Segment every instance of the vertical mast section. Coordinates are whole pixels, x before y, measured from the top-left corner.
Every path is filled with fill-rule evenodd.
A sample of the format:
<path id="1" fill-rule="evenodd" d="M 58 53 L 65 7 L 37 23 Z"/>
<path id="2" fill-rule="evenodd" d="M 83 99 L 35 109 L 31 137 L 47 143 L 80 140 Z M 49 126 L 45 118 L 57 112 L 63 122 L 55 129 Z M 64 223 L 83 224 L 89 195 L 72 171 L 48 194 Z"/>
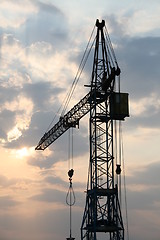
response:
<path id="1" fill-rule="evenodd" d="M 114 164 L 113 139 L 113 120 L 115 120 L 114 114 L 111 114 L 111 100 L 115 90 L 115 83 L 116 77 L 120 75 L 120 70 L 115 59 L 111 59 L 115 57 L 111 48 L 111 43 L 106 41 L 104 34 L 105 21 L 100 22 L 97 19 L 96 23 L 97 31 L 95 47 L 93 67 L 92 71 L 91 92 L 94 93 L 91 97 L 92 99 L 91 103 L 95 106 L 90 108 L 90 118 L 89 122 L 90 130 L 90 160 L 88 182 L 86 198 L 86 202 L 81 229 L 81 240 L 85 239 L 90 240 L 97 240 L 97 235 L 100 233 L 105 233 L 109 235 L 107 239 L 114 240 L 124 240 L 124 229 L 118 197 L 118 188 L 114 181 L 114 176 L 115 168 Z M 120 115 L 116 118 L 119 120 L 124 120 L 124 116 L 119 117 Z M 105 101 L 99 101 L 99 99 L 105 97 Z M 112 106 L 112 113 L 114 112 Z"/>

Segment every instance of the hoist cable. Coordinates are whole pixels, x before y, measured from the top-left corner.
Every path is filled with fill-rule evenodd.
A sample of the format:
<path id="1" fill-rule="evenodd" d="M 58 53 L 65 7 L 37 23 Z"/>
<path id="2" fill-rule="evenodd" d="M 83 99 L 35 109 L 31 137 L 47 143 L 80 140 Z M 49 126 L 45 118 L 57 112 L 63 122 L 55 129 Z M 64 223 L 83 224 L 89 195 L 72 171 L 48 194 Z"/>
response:
<path id="1" fill-rule="evenodd" d="M 70 180 L 70 184 L 66 197 L 66 204 L 69 205 L 70 209 L 70 238 L 72 235 L 72 207 L 75 203 L 76 200 L 73 188 L 72 186 L 72 182 Z"/>
<path id="2" fill-rule="evenodd" d="M 72 168 L 73 170 L 73 147 L 74 149 L 73 142 L 74 144 L 73 137 L 73 128 L 69 128 L 68 133 L 68 169 Z"/>
<path id="3" fill-rule="evenodd" d="M 72 139 L 71 150 L 71 165 L 72 163 L 71 167 L 73 168 L 73 127 L 72 129 L 72 136 L 70 137 L 72 137 L 71 141 Z"/>
<path id="4" fill-rule="evenodd" d="M 70 129 L 69 127 L 68 136 L 68 169 L 70 169 L 71 168 L 70 163 Z"/>
<path id="5" fill-rule="evenodd" d="M 116 57 L 112 44 L 108 31 L 105 25 L 105 31 L 106 29 L 105 35 L 106 33 L 106 39 L 108 39 L 108 43 L 112 52 L 112 54 L 114 58 L 116 64 L 118 65 Z"/>
<path id="6" fill-rule="evenodd" d="M 94 43 L 94 41 L 90 49 L 89 50 L 87 55 L 84 61 L 84 63 L 80 71 L 79 75 L 76 79 L 76 81 L 69 94 L 68 93 L 68 97 L 65 104 L 61 115 L 64 116 L 66 110 L 69 104 L 71 98 L 76 87 L 81 75 L 87 61 L 90 53 Z"/>
<path id="7" fill-rule="evenodd" d="M 118 77 L 118 91 L 120 95 L 120 86 L 121 88 L 120 83 L 120 74 Z"/>
<path id="8" fill-rule="evenodd" d="M 95 39 L 94 40 L 89 50 L 89 51 L 88 50 L 90 44 L 95 28 L 95 25 L 92 31 L 91 35 L 88 42 L 84 53 L 81 61 L 77 72 L 73 82 L 71 86 L 71 88 L 66 97 L 65 100 L 64 109 L 63 107 L 62 113 L 61 115 L 63 116 L 68 106 L 70 100 L 72 96 L 76 86 L 78 82 L 84 68 L 89 55 L 94 43 Z M 87 52 L 87 50 L 88 52 L 88 54 Z M 87 54 L 86 56 L 86 52 Z"/>
<path id="9" fill-rule="evenodd" d="M 123 173 L 124 188 L 125 203 L 125 208 L 126 222 L 126 228 L 127 240 L 129 240 L 129 234 L 128 219 L 128 211 L 127 200 L 127 196 L 126 183 L 125 168 L 124 153 L 123 142 L 123 138 L 121 138 L 122 153 L 122 159 L 123 169 L 124 175 Z M 121 136 L 122 134 L 122 128 L 121 130 Z"/>
<path id="10" fill-rule="evenodd" d="M 70 183 L 68 191 L 66 197 L 66 204 L 69 205 L 70 221 L 70 239 L 72 239 L 72 207 L 75 203 L 76 200 L 75 195 L 72 184 L 72 177 L 74 172 L 73 167 L 73 127 L 71 130 L 69 127 L 68 140 L 68 167 L 70 170 L 68 172 L 69 179 Z"/>
<path id="11" fill-rule="evenodd" d="M 76 200 L 75 194 L 72 186 L 72 182 L 70 182 L 70 184 L 66 197 L 66 201 L 67 205 L 72 206 L 75 204 Z"/>
<path id="12" fill-rule="evenodd" d="M 108 44 L 106 44 L 108 52 L 108 55 L 110 60 L 109 63 L 111 67 L 110 61 L 111 61 L 113 66 L 115 65 L 113 61 L 112 56 L 109 49 Z"/>
<path id="13" fill-rule="evenodd" d="M 121 146 L 122 148 L 122 144 L 121 140 L 122 142 L 121 135 L 121 121 L 119 121 L 119 163 L 121 167 L 121 161 L 122 153 L 121 149 L 122 151 Z M 119 176 L 119 189 L 120 201 L 120 205 L 121 203 L 121 173 Z"/>
<path id="14" fill-rule="evenodd" d="M 117 121 L 114 121 L 114 125 L 115 135 L 115 152 L 116 166 L 118 162 L 117 155 L 118 150 L 117 145 Z M 116 182 L 118 185 L 118 174 L 117 176 Z"/>
<path id="15" fill-rule="evenodd" d="M 119 163 L 121 167 L 122 157 L 122 125 L 120 120 L 119 123 Z M 120 205 L 121 203 L 122 196 L 121 193 L 121 175 L 120 173 L 119 180 L 119 189 L 120 201 Z M 119 99 L 120 97 L 120 74 L 118 77 L 118 87 Z M 120 99 L 119 100 L 120 102 Z"/>
<path id="16" fill-rule="evenodd" d="M 66 204 L 69 205 L 70 211 L 70 239 L 72 235 L 72 207 L 75 203 L 76 200 L 74 191 L 72 185 L 72 178 L 74 171 L 75 170 L 71 169 L 68 171 L 68 173 L 70 184 L 66 197 Z"/>

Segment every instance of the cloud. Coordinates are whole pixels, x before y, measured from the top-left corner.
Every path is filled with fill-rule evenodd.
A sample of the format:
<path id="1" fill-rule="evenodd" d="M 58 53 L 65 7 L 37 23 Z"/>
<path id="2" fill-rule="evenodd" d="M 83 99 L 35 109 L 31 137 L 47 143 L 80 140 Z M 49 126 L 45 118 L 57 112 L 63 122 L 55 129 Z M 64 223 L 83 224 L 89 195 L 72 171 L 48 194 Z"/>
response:
<path id="1" fill-rule="evenodd" d="M 41 201 L 54 203 L 65 204 L 65 193 L 63 191 L 52 189 L 42 189 L 42 193 L 31 197 L 32 200 Z"/>
<path id="2" fill-rule="evenodd" d="M 62 185 L 62 186 L 66 185 L 66 181 L 65 181 L 60 178 L 56 176 L 49 176 L 45 177 L 44 181 L 46 181 L 46 182 L 51 184 L 52 185 L 59 184 L 57 185 Z"/>
<path id="3" fill-rule="evenodd" d="M 64 208 L 66 205 L 66 200 L 69 201 L 68 197 L 67 199 L 66 199 L 69 187 L 67 188 L 66 186 L 66 191 L 64 191 L 60 190 L 60 184 L 59 186 L 59 190 L 55 189 L 48 188 L 42 189 L 42 191 L 41 193 L 31 197 L 30 199 L 35 201 L 40 202 L 51 203 L 55 205 L 62 205 Z M 85 195 L 81 192 L 78 191 L 74 189 L 75 199 L 75 207 L 81 207 L 83 210 L 85 199 Z M 73 198 L 73 195 L 72 196 Z"/>
<path id="4" fill-rule="evenodd" d="M 53 158 L 54 160 L 53 155 L 49 156 L 44 156 L 41 154 L 42 155 L 38 154 L 37 155 L 33 157 L 31 155 L 28 159 L 27 163 L 30 165 L 38 167 L 41 169 L 48 169 L 52 167 L 55 161 L 54 162 Z"/>
<path id="5" fill-rule="evenodd" d="M 125 17 L 121 17 L 123 16 L 119 17 L 118 15 L 118 17 L 113 14 L 109 15 L 106 15 L 102 18 L 105 19 L 106 26 L 110 34 L 113 35 L 114 38 L 119 37 L 121 39 L 122 36 L 126 35 L 126 28 L 127 18 Z M 124 23 L 125 21 L 125 25 Z"/>
<path id="6" fill-rule="evenodd" d="M 133 176 L 127 177 L 127 180 L 128 184 L 134 183 L 135 184 L 145 185 L 148 188 L 146 189 L 151 189 L 153 187 L 158 187 L 159 185 L 159 179 L 160 163 L 158 162 L 152 162 L 154 163 L 150 163 L 147 165 L 140 166 L 138 170 L 133 172 Z"/>
<path id="7" fill-rule="evenodd" d="M 159 183 L 159 179 L 160 163 L 158 162 L 154 162 L 147 165 L 145 165 L 141 166 L 137 171 L 133 171 L 131 176 L 127 176 L 126 178 L 127 186 L 127 200 L 129 207 L 129 209 L 149 210 L 155 210 L 159 208 L 159 206 L 155 203 L 160 203 L 160 197 L 158 191 L 160 185 Z"/>
<path id="8" fill-rule="evenodd" d="M 59 161 L 68 161 L 69 155 L 69 151 L 70 151 L 70 156 L 72 155 L 71 150 L 70 150 L 69 149 L 68 137 L 68 133 L 66 133 L 58 139 L 49 147 L 50 151 L 50 155 L 48 156 L 44 156 L 42 152 L 35 152 L 34 156 L 30 156 L 28 160 L 28 164 L 42 168 L 40 169 L 45 169 L 52 168 L 54 163 L 55 164 Z M 74 136 L 73 154 L 74 160 L 78 157 L 82 156 L 87 152 L 88 152 L 89 147 L 88 142 L 88 136 L 83 136 L 77 129 L 77 133 Z M 28 141 L 23 141 L 23 137 L 19 137 L 19 143 L 23 145 L 31 145 L 36 143 L 36 140 L 40 141 L 40 136 L 38 139 L 39 134 L 38 130 L 36 135 L 36 131 L 34 135 L 35 136 L 37 136 L 37 139 L 34 138 L 34 141 L 26 142 Z M 12 149 L 13 147 L 10 143 L 10 147 L 12 146 Z"/>
<path id="9" fill-rule="evenodd" d="M 67 20 L 65 14 L 53 4 L 40 2 L 39 1 L 34 4 L 37 8 L 37 13 L 32 14 L 25 22 L 23 26 L 24 27 L 20 29 L 20 34 L 19 36 L 20 38 L 25 36 L 25 39 L 22 40 L 27 44 L 25 45 L 29 45 L 36 42 L 48 42 L 60 47 L 60 44 L 64 44 L 64 39 L 68 40 L 67 39 L 67 27 L 66 29 L 67 24 Z M 24 34 L 22 37 L 22 30 Z"/>
<path id="10" fill-rule="evenodd" d="M 23 133 L 20 139 L 11 143 L 6 143 L 6 147 L 22 146 L 27 143 L 29 146 L 33 146 L 33 141 L 35 145 L 38 140 L 39 140 L 40 136 L 38 132 L 40 129 L 40 133 L 44 133 L 46 127 L 50 122 L 53 118 L 53 112 L 45 112 L 48 105 L 48 111 L 52 105 L 52 110 L 56 112 L 56 108 L 58 101 L 56 94 L 62 90 L 53 86 L 49 83 L 43 83 L 39 82 L 41 83 L 29 84 L 24 85 L 20 92 L 13 89 L 12 94 L 8 97 L 4 94 L 7 90 L 5 87 L 2 93 L 3 105 L 1 106 L 5 109 L 1 111 L 0 116 L 2 120 L 1 123 L 1 127 L 6 136 L 10 130 L 17 126 L 19 130 Z M 34 135 L 35 137 L 32 142 L 30 136 Z M 54 95 L 54 102 L 49 99 Z M 37 111 L 41 110 L 41 112 Z M 8 98 L 8 102 L 7 99 Z M 37 135 L 38 134 L 38 138 Z"/>
<path id="11" fill-rule="evenodd" d="M 123 74 L 122 73 L 123 78 L 122 81 L 123 87 L 125 84 L 125 89 L 128 89 L 129 93 L 130 93 L 131 97 L 138 100 L 151 93 L 152 92 L 159 92 L 159 77 L 160 71 L 158 65 L 160 58 L 160 53 L 158 49 L 160 49 L 160 37 L 144 37 L 140 38 L 124 39 L 121 43 L 121 48 L 117 49 L 118 54 L 120 58 L 120 62 Z"/>
<path id="12" fill-rule="evenodd" d="M 28 16 L 29 16 L 31 12 L 32 14 L 36 12 L 36 9 L 30 0 L 24 0 L 23 3 L 21 1 L 17 0 L 17 1 L 13 3 L 13 1 L 9 0 L 3 1 L 3 0 L 1 1 L 0 20 L 0 27 L 3 29 L 16 29 L 20 27 L 25 21 Z M 25 4 L 25 9 L 24 7 Z"/>
<path id="13" fill-rule="evenodd" d="M 5 187 L 4 188 L 14 185 L 17 181 L 16 179 L 9 179 L 6 177 L 2 175 L 0 175 L 0 183 L 1 187 Z"/>
<path id="14" fill-rule="evenodd" d="M 1 128 L 0 126 L 1 131 L 3 134 L 1 135 L 1 139 L 2 138 L 6 139 L 7 135 L 7 133 L 10 129 L 10 126 L 13 126 L 16 113 L 12 111 L 8 110 L 3 110 L 0 114 L 1 124 Z"/>
<path id="15" fill-rule="evenodd" d="M 19 204 L 19 202 L 14 200 L 13 199 L 11 196 L 1 196 L 0 199 L 0 208 L 3 209 L 7 209 L 15 206 Z"/>
<path id="16" fill-rule="evenodd" d="M 51 184 L 52 185 L 57 185 L 55 184 L 61 185 L 61 186 L 66 188 L 66 186 L 69 182 L 68 180 L 68 183 L 60 178 L 56 176 L 49 176 L 48 174 L 48 176 L 44 178 L 44 181 Z M 84 183 L 78 182 L 76 182 L 74 181 L 73 185 L 75 189 L 81 188 L 85 189 L 85 187 L 86 187 Z M 54 174 L 53 172 L 52 175 Z"/>
<path id="17" fill-rule="evenodd" d="M 1 215 L 0 222 L 0 224 L 1 238 L 5 239 L 9 239 L 13 237 L 13 233 L 14 231 L 14 237 L 18 240 L 32 238 L 42 240 L 45 238 L 47 240 L 53 239 L 60 240 L 64 238 L 65 235 L 65 237 L 69 237 L 69 211 L 68 207 L 65 208 L 44 210 L 43 208 L 33 216 L 26 216 L 20 215 L 17 213 L 15 213 L 14 217 L 10 214 Z M 73 214 L 72 215 L 75 220 L 74 222 L 73 220 L 73 234 L 76 238 L 76 239 L 80 238 L 80 230 L 81 216 L 79 216 L 79 212 L 78 212 L 74 210 Z M 8 226 L 8 229 L 6 229 L 6 226 Z M 15 229 L 19 229 L 16 232 Z"/>
<path id="18" fill-rule="evenodd" d="M 57 95 L 64 91 L 64 89 L 59 87 L 57 87 L 55 83 L 53 84 L 49 82 L 38 82 L 36 83 L 28 84 L 24 85 L 24 93 L 27 97 L 31 98 L 34 104 L 34 108 L 36 112 L 37 110 L 44 111 L 48 111 L 51 107 L 52 106 L 52 111 L 54 112 L 57 105 L 61 103 L 58 103 L 59 100 Z"/>

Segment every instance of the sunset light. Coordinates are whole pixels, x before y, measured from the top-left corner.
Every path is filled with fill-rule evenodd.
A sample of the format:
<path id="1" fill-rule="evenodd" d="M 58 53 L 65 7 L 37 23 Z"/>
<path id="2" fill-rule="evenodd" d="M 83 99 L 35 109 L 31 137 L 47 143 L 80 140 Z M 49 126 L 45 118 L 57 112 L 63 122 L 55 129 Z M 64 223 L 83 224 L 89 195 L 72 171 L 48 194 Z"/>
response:
<path id="1" fill-rule="evenodd" d="M 68 171 L 72 164 L 74 169 L 73 184 L 76 198 L 76 202 L 73 208 L 73 234 L 76 240 L 80 240 L 80 230 L 86 199 L 88 175 L 90 138 L 89 133 L 89 113 L 80 119 L 78 127 L 69 132 L 65 127 L 72 126 L 69 122 L 61 127 L 58 139 L 51 145 L 52 136 L 45 141 L 50 145 L 45 150 L 34 151 L 38 143 L 45 147 L 47 146 L 40 140 L 48 131 L 52 127 L 65 116 L 65 114 L 87 94 L 93 77 L 92 71 L 94 55 L 91 51 L 91 58 L 88 58 L 80 79 L 75 85 L 75 91 L 68 106 L 62 111 L 64 100 L 74 80 L 89 39 L 97 19 L 104 20 L 114 49 L 118 64 L 121 70 L 121 76 L 116 75 L 115 86 L 120 82 L 119 91 L 129 94 L 129 117 L 122 121 L 122 137 L 121 137 L 124 155 L 123 164 L 121 162 L 122 204 L 121 208 L 124 221 L 125 235 L 127 219 L 129 224 L 129 238 L 124 240 L 160 240 L 160 234 L 160 156 L 160 38 L 160 0 L 153 0 L 129 1 L 105 0 L 100 1 L 94 0 L 83 1 L 67 0 L 25 0 L 21 1 L 1 0 L 0 8 L 0 137 L 0 239 L 4 240 L 59 240 L 66 239 L 69 231 L 69 209 L 66 203 L 66 196 L 69 186 Z M 102 151 L 107 142 L 106 137 L 100 148 L 92 147 L 98 151 Z M 116 123 L 111 132 L 114 136 L 119 132 Z M 128 220 L 125 211 L 125 200 L 128 207 Z M 119 149 L 121 145 L 115 140 L 113 144 Z M 98 180 L 103 185 L 104 176 Z M 102 88 L 107 97 L 109 91 Z M 109 121 L 105 118 L 100 116 L 99 120 Z M 69 140 L 72 136 L 73 150 Z M 105 71 L 100 74 L 96 76 L 102 77 Z M 112 61 L 107 65 L 111 69 Z M 103 235 L 101 240 L 107 240 Z M 103 154 L 99 153 L 101 160 Z M 111 158 L 115 160 L 118 155 Z M 100 132 L 95 128 L 99 136 Z M 102 98 L 107 103 L 106 98 Z"/>
<path id="2" fill-rule="evenodd" d="M 29 152 L 26 147 L 25 147 L 21 149 L 16 151 L 16 153 L 17 157 L 22 158 L 29 155 Z"/>

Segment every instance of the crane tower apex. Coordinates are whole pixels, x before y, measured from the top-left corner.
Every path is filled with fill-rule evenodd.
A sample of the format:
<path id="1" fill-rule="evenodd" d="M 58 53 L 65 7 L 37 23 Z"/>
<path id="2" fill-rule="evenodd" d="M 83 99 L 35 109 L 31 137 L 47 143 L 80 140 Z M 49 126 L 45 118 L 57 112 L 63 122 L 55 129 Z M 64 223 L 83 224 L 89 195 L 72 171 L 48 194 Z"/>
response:
<path id="1" fill-rule="evenodd" d="M 101 22 L 100 23 L 98 18 L 96 21 L 96 26 L 99 28 L 103 28 L 105 25 L 105 20 L 101 20 L 103 21 Z"/>

